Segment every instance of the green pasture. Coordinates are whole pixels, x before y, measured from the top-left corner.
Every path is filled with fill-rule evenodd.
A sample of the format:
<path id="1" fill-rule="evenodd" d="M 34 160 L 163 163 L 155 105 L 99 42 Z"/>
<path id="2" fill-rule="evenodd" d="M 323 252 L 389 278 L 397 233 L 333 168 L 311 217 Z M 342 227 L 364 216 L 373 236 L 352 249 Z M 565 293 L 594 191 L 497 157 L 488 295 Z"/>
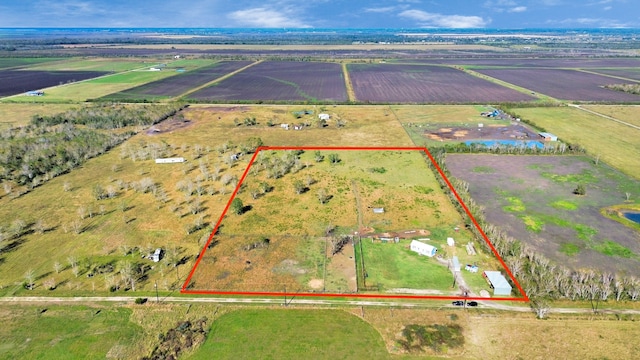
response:
<path id="1" fill-rule="evenodd" d="M 640 141 L 636 141 L 640 135 L 640 130 L 635 129 L 602 117 L 569 107 L 545 108 L 519 108 L 514 110 L 518 117 L 528 120 L 536 126 L 557 135 L 561 141 L 582 145 L 592 157 L 600 157 L 600 160 L 609 164 L 627 174 L 640 179 Z"/>
<path id="2" fill-rule="evenodd" d="M 206 342 L 193 353 L 185 357 L 185 359 L 223 359 L 296 359 L 303 358 L 326 359 L 386 359 L 390 358 L 380 334 L 364 320 L 346 312 L 337 310 L 261 309 L 240 309 L 224 315 L 214 322 Z"/>
<path id="3" fill-rule="evenodd" d="M 108 307 L 73 305 L 30 305 L 26 306 L 2 304 L 0 308 L 0 319 L 3 325 L 0 329 L 0 359 L 46 359 L 89 358 L 118 358 L 131 346 L 142 328 L 129 320 L 133 312 L 128 308 L 112 306 Z"/>
<path id="4" fill-rule="evenodd" d="M 640 127 L 640 118 L 638 117 L 638 113 L 640 110 L 640 105 L 580 105 L 584 108 L 605 115 L 612 117 L 616 119 L 630 124 L 636 126 Z"/>

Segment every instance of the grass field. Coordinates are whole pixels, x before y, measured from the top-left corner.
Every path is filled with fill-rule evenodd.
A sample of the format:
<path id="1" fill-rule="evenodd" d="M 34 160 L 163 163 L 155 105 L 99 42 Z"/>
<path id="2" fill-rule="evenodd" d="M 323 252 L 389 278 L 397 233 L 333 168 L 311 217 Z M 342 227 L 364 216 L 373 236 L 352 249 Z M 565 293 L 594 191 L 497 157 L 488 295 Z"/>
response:
<path id="1" fill-rule="evenodd" d="M 122 358 L 116 354 L 130 351 L 137 335 L 143 328 L 129 321 L 133 311 L 127 308 L 115 306 L 84 306 L 80 305 L 62 306 L 58 305 L 48 306 L 26 306 L 1 304 L 0 309 L 0 320 L 4 324 L 0 329 L 1 342 L 0 347 L 0 358 L 7 359 L 62 359 L 71 357 L 76 358 Z"/>
<path id="2" fill-rule="evenodd" d="M 640 118 L 638 117 L 638 113 L 640 110 L 640 106 L 634 105 L 581 105 L 583 108 L 597 112 L 617 119 L 628 123 L 636 126 L 640 126 Z"/>
<path id="3" fill-rule="evenodd" d="M 367 276 L 366 281 L 367 286 L 378 286 L 380 291 L 385 291 L 397 289 L 435 290 L 430 294 L 447 294 L 458 295 L 457 289 L 453 288 L 453 276 L 447 266 L 439 263 L 436 259 L 418 255 L 409 249 L 410 240 L 403 240 L 397 244 L 372 243 L 369 239 L 364 239 L 362 245 L 364 262 Z"/>
<path id="4" fill-rule="evenodd" d="M 39 64 L 55 61 L 63 60 L 63 58 L 2 58 L 0 61 L 0 69 L 4 69 L 18 67 L 22 67 L 33 66 Z"/>
<path id="5" fill-rule="evenodd" d="M 20 126 L 28 124 L 34 115 L 52 115 L 63 112 L 74 106 L 75 105 L 63 104 L 22 104 L 0 103 L 0 130 L 7 129 L 5 128 Z"/>
<path id="6" fill-rule="evenodd" d="M 636 130 L 624 125 L 572 108 L 561 107 L 563 108 L 523 108 L 514 110 L 518 116 L 531 122 L 537 126 L 557 135 L 561 141 L 579 144 L 584 147 L 591 156 L 595 157 L 600 156 L 601 160 L 626 173 L 636 178 L 640 178 L 640 142 L 636 141 L 640 134 L 640 130 Z"/>
<path id="7" fill-rule="evenodd" d="M 211 359 L 212 355 L 219 359 L 274 359 L 297 358 L 332 359 L 386 359 L 390 357 L 378 332 L 361 319 L 347 312 L 338 310 L 264 309 L 245 309 L 232 312 L 221 317 L 214 324 L 206 343 L 185 359 Z"/>

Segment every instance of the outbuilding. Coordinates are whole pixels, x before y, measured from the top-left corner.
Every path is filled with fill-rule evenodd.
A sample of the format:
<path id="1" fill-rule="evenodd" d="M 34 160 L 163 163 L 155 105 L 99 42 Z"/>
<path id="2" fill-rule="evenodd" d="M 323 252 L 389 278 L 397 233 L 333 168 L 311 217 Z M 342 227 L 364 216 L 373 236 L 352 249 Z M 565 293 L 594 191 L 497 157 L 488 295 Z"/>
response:
<path id="1" fill-rule="evenodd" d="M 432 257 L 436 255 L 437 250 L 438 249 L 433 246 L 428 244 L 426 244 L 417 240 L 412 240 L 412 241 L 410 245 L 410 250 L 415 252 L 421 255 Z"/>
<path id="2" fill-rule="evenodd" d="M 151 256 L 151 260 L 154 262 L 159 262 L 162 258 L 163 254 L 163 250 L 160 248 L 159 248 L 155 250 L 155 251 Z"/>
<path id="3" fill-rule="evenodd" d="M 540 136 L 542 137 L 544 141 L 558 141 L 558 137 L 550 133 L 544 132 L 540 132 L 539 135 Z"/>
<path id="4" fill-rule="evenodd" d="M 318 115 L 318 116 L 320 120 L 328 121 L 330 119 L 330 115 L 325 113 L 322 113 Z"/>
<path id="5" fill-rule="evenodd" d="M 511 295 L 512 287 L 504 276 L 498 271 L 484 271 L 483 276 L 488 282 L 494 291 L 494 295 Z"/>
<path id="6" fill-rule="evenodd" d="M 184 163 L 185 161 L 186 160 L 182 157 L 176 157 L 174 158 L 156 158 L 155 161 L 156 164 L 179 163 Z"/>

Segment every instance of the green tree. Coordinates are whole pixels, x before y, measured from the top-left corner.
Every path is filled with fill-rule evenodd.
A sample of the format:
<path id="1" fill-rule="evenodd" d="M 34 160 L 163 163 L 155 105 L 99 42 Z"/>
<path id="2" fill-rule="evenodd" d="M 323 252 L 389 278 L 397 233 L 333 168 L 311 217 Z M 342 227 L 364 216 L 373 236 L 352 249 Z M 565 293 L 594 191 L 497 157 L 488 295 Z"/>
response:
<path id="1" fill-rule="evenodd" d="M 331 164 L 336 164 L 340 162 L 341 160 L 338 154 L 334 153 L 328 155 L 328 158 Z"/>
<path id="2" fill-rule="evenodd" d="M 574 189 L 573 193 L 577 195 L 586 195 L 586 189 L 584 185 L 582 184 L 578 184 L 576 188 Z"/>
<path id="3" fill-rule="evenodd" d="M 241 215 L 244 211 L 244 205 L 241 199 L 240 199 L 236 197 L 232 202 L 230 208 L 232 212 L 238 215 Z"/>
<path id="4" fill-rule="evenodd" d="M 295 182 L 294 180 L 293 186 L 296 193 L 297 194 L 301 194 L 306 191 L 306 187 L 304 184 L 301 180 L 296 180 Z"/>

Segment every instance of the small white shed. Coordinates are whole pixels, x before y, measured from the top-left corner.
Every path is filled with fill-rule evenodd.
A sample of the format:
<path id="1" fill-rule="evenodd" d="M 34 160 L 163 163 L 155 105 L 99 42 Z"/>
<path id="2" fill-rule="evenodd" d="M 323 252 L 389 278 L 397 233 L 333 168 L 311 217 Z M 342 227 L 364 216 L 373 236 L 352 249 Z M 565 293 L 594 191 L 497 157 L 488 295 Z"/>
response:
<path id="1" fill-rule="evenodd" d="M 325 113 L 322 113 L 318 115 L 319 119 L 322 120 L 328 121 L 330 119 L 330 115 Z"/>
<path id="2" fill-rule="evenodd" d="M 423 255 L 431 257 L 435 256 L 437 250 L 438 249 L 433 246 L 416 240 L 413 240 L 410 245 L 410 250 L 415 252 L 421 255 Z"/>
<path id="3" fill-rule="evenodd" d="M 154 262 L 159 262 L 162 258 L 163 252 L 161 248 L 159 248 L 155 250 L 155 251 L 151 256 L 151 260 Z"/>
<path id="4" fill-rule="evenodd" d="M 452 237 L 448 237 L 447 240 L 447 245 L 450 246 L 455 246 L 455 242 L 453 238 Z"/>
<path id="5" fill-rule="evenodd" d="M 155 163 L 157 164 L 174 163 L 184 163 L 185 161 L 186 160 L 182 157 L 177 157 L 173 158 L 159 158 L 155 159 Z"/>

